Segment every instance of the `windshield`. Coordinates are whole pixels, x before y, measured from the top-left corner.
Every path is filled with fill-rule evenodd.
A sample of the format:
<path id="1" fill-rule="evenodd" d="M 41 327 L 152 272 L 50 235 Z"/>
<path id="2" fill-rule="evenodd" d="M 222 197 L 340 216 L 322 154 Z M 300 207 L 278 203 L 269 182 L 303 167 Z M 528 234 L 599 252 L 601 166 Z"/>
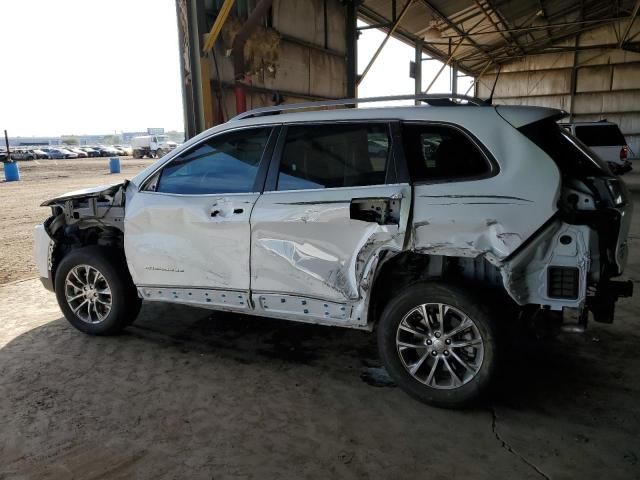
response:
<path id="1" fill-rule="evenodd" d="M 575 127 L 576 137 L 586 144 L 588 146 L 621 146 L 626 145 L 626 141 L 616 124 L 603 124 L 601 125 L 576 125 Z"/>
<path id="2" fill-rule="evenodd" d="M 552 158 L 563 175 L 575 178 L 582 178 L 592 176 L 613 175 L 607 165 L 583 143 L 551 119 L 545 119 L 525 126 L 518 129 L 522 133 Z"/>

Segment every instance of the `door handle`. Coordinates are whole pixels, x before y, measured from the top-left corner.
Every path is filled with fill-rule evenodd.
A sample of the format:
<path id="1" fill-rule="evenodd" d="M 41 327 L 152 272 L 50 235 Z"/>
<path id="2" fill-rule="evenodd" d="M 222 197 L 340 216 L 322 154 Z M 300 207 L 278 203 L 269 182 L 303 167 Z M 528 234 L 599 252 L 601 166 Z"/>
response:
<path id="1" fill-rule="evenodd" d="M 237 208 L 233 210 L 233 213 L 236 214 L 242 214 L 244 211 L 245 210 L 241 208 Z"/>
<path id="2" fill-rule="evenodd" d="M 220 215 L 221 213 L 221 211 L 219 210 L 213 210 L 210 215 L 212 217 L 216 217 Z"/>

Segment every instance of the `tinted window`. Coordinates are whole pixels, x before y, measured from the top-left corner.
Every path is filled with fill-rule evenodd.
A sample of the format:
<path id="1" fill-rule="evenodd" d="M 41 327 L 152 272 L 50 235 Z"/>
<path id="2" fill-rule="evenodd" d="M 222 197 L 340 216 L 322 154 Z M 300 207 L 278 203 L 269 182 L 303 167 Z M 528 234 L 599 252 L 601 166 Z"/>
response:
<path id="1" fill-rule="evenodd" d="M 219 135 L 201 144 L 170 162 L 162 171 L 155 191 L 167 193 L 193 194 L 245 193 L 254 191 L 254 185 L 260 161 L 270 134 L 271 128 L 243 130 L 231 133 Z"/>
<path id="2" fill-rule="evenodd" d="M 466 135 L 456 129 L 450 127 L 420 124 L 404 124 L 403 133 L 405 152 L 412 181 L 426 181 L 442 179 L 457 179 L 481 176 L 490 172 L 490 165 L 485 157 Z"/>
<path id="3" fill-rule="evenodd" d="M 384 184 L 386 168 L 391 149 L 386 125 L 378 124 L 360 124 L 354 125 L 337 124 L 331 125 L 293 126 L 288 128 L 286 140 L 282 155 L 277 190 L 288 190 L 347 187 Z"/>
<path id="4" fill-rule="evenodd" d="M 575 130 L 577 137 L 588 146 L 622 146 L 627 144 L 617 125 L 609 124 L 604 124 L 602 125 L 582 126 L 576 125 Z"/>
<path id="5" fill-rule="evenodd" d="M 552 120 L 546 119 L 521 127 L 519 130 L 554 160 L 562 174 L 572 177 L 598 176 L 604 174 L 610 174 L 609 168 L 580 141 Z"/>

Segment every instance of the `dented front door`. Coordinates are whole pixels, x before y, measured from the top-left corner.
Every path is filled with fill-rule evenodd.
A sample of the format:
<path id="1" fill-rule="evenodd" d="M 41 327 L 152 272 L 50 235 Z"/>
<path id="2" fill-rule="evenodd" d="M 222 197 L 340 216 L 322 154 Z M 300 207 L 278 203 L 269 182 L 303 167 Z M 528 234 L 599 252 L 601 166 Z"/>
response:
<path id="1" fill-rule="evenodd" d="M 323 133 L 322 126 L 314 127 L 313 138 L 307 138 L 311 127 L 289 127 L 289 132 L 282 132 L 278 148 L 282 158 L 277 177 L 270 172 L 274 180 L 272 191 L 266 191 L 257 201 L 252 214 L 251 263 L 251 286 L 255 307 L 265 313 L 323 323 L 359 323 L 364 301 L 380 255 L 385 250 L 401 251 L 403 245 L 411 198 L 410 186 L 406 183 L 386 184 L 381 158 L 386 156 L 387 167 L 391 169 L 393 161 L 391 141 L 379 126 L 363 129 L 347 125 Z M 372 185 L 335 187 L 339 182 L 329 172 L 341 168 L 348 183 L 377 183 Z M 365 177 L 357 178 L 349 176 L 352 172 Z M 289 145 L 281 138 L 287 135 Z M 316 188 L 324 185 L 333 185 L 329 188 Z"/>
<path id="2" fill-rule="evenodd" d="M 125 251 L 129 268 L 134 281 L 146 299 L 198 304 L 234 308 L 250 308 L 249 298 L 250 216 L 264 179 L 263 162 L 268 162 L 265 152 L 272 132 L 272 127 L 232 130 L 202 141 L 167 164 L 128 199 L 125 221 Z"/>

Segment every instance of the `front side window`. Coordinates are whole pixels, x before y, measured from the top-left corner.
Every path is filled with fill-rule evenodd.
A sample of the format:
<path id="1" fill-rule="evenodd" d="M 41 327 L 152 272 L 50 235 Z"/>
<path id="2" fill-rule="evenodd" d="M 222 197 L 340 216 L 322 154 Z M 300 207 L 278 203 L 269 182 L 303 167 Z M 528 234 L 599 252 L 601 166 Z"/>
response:
<path id="1" fill-rule="evenodd" d="M 383 124 L 335 124 L 331 125 L 309 125 L 288 127 L 286 140 L 281 158 L 277 190 L 294 190 L 349 187 L 384 184 L 387 165 L 390 156 L 391 148 L 387 125 Z"/>
<path id="2" fill-rule="evenodd" d="M 155 188 L 157 192 L 180 194 L 203 194 L 246 193 L 253 192 L 259 165 L 272 128 L 258 128 L 220 134 L 211 139 L 205 141 L 170 162 L 162 170 Z"/>
<path id="3" fill-rule="evenodd" d="M 455 180 L 483 176 L 491 172 L 491 167 L 486 158 L 474 143 L 462 132 L 454 128 L 446 126 L 423 124 L 403 124 L 403 141 L 409 169 L 412 181 L 416 182 L 449 179 Z"/>

